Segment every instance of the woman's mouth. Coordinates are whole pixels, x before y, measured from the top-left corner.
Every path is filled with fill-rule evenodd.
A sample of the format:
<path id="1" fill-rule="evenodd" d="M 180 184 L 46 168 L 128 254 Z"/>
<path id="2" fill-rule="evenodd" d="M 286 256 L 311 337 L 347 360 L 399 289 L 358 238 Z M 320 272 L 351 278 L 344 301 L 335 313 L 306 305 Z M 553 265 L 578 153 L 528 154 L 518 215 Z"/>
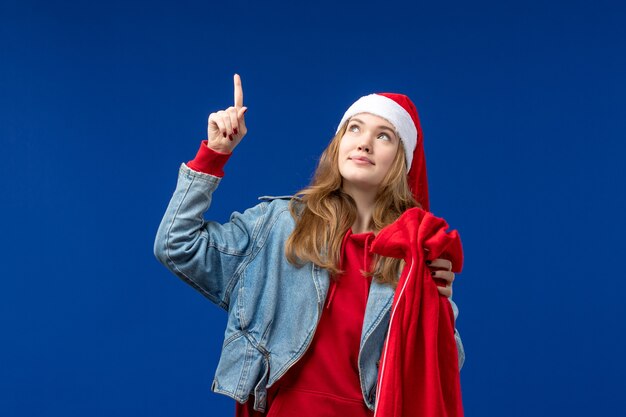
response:
<path id="1" fill-rule="evenodd" d="M 375 165 L 369 158 L 362 156 L 356 156 L 348 158 L 357 164 L 362 165 Z"/>

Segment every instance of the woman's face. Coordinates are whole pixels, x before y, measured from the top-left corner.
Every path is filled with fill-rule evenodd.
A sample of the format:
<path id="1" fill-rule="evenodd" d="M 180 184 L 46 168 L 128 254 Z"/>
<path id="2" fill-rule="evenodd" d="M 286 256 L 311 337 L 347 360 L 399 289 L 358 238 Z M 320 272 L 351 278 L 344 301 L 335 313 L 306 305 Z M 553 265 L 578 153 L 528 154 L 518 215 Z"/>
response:
<path id="1" fill-rule="evenodd" d="M 388 172 L 397 153 L 400 140 L 396 134 L 394 126 L 383 118 L 367 113 L 360 113 L 350 118 L 347 123 L 347 129 L 340 141 L 338 155 L 338 167 L 343 180 L 343 187 L 346 191 L 356 188 L 363 191 L 376 191 Z"/>

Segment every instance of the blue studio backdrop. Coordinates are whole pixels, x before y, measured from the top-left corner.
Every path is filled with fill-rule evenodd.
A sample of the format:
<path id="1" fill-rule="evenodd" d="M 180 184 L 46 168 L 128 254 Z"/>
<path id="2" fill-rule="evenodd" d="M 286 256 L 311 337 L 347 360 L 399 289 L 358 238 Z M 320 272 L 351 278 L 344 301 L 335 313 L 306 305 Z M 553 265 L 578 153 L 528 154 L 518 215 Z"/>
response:
<path id="1" fill-rule="evenodd" d="M 432 210 L 462 234 L 466 262 L 454 285 L 454 298 L 461 311 L 457 322 L 468 357 L 460 375 L 466 416 L 623 416 L 626 410 L 623 259 L 624 253 L 626 90 L 626 5 L 617 1 L 494 1 L 276 2 L 150 1 L 66 2 L 0 0 L 0 277 L 0 416 L 227 416 L 233 413 L 234 401 L 209 391 L 222 342 L 226 314 L 159 265 L 152 252 L 154 235 L 175 185 L 179 164 L 192 158 L 206 133 L 207 114 L 232 105 L 232 74 L 242 76 L 248 133 L 226 166 L 226 175 L 215 196 L 212 218 L 222 220 L 255 204 L 258 195 L 293 193 L 305 186 L 347 106 L 366 93 L 388 91 L 407 93 L 418 106 L 424 130 Z"/>

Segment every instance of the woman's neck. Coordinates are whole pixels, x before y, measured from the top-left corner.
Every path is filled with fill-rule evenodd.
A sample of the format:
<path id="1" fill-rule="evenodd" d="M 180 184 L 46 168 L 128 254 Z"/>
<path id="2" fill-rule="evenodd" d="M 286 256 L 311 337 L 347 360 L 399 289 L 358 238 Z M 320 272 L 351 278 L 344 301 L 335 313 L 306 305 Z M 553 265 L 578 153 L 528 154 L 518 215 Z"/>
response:
<path id="1" fill-rule="evenodd" d="M 356 234 L 359 233 L 363 233 L 373 231 L 371 226 L 375 200 L 376 198 L 376 193 L 368 190 L 363 190 L 353 187 L 343 187 L 343 191 L 352 197 L 356 204 L 357 210 L 357 215 L 355 221 L 352 226 L 352 233 Z"/>

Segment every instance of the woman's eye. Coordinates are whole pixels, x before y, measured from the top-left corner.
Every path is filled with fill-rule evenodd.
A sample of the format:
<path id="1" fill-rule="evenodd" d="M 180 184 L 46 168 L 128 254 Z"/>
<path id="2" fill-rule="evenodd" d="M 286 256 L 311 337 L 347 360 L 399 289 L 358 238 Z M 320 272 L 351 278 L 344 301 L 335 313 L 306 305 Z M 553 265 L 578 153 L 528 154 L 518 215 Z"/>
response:
<path id="1" fill-rule="evenodd" d="M 357 132 L 359 131 L 359 127 L 356 125 L 350 125 L 348 129 L 349 131 L 353 132 Z"/>
<path id="2" fill-rule="evenodd" d="M 379 135 L 378 138 L 381 139 L 388 141 L 392 139 L 387 134 L 383 133 Z"/>

